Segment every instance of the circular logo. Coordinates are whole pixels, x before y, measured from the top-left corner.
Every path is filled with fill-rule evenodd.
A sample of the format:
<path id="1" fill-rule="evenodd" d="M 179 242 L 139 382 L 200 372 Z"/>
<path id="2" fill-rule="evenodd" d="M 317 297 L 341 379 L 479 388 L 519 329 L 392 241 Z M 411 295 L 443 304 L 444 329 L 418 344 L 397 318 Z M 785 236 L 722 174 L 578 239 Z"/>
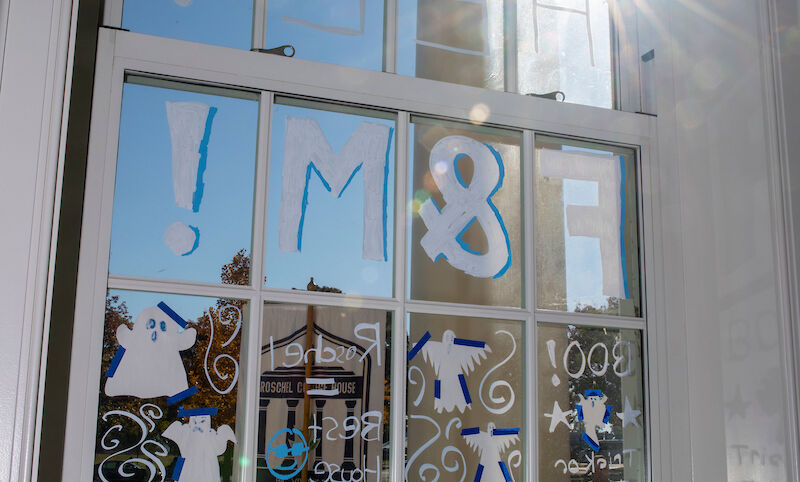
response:
<path id="1" fill-rule="evenodd" d="M 287 480 L 295 476 L 301 472 L 307 461 L 309 449 L 308 445 L 302 432 L 295 428 L 284 428 L 275 433 L 270 440 L 267 446 L 266 463 L 268 469 L 272 475 L 281 480 Z M 287 437 L 294 436 L 298 441 L 289 446 L 289 441 L 275 446 L 272 445 L 281 434 L 288 434 Z M 285 460 L 291 456 L 291 464 L 287 465 L 283 465 L 273 468 L 270 463 L 270 454 L 281 460 Z M 303 456 L 302 462 L 298 463 L 296 456 Z"/>

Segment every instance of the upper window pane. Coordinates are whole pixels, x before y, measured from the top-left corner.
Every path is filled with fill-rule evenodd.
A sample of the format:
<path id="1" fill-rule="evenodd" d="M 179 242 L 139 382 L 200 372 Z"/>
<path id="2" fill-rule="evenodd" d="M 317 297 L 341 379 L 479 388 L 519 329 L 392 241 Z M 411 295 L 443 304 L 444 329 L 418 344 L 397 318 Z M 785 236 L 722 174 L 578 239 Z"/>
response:
<path id="1" fill-rule="evenodd" d="M 328 288 L 342 293 L 390 297 L 393 292 L 394 206 L 394 114 L 279 97 L 273 109 L 265 270 L 267 287 L 318 290 Z"/>
<path id="2" fill-rule="evenodd" d="M 536 174 L 535 197 L 536 219 L 536 265 L 538 308 L 554 310 L 633 316 L 641 316 L 638 222 L 635 153 L 632 149 L 536 136 Z"/>
<path id="3" fill-rule="evenodd" d="M 408 272 L 410 298 L 423 300 L 520 307 L 522 303 L 523 272 L 520 156 L 521 134 L 515 131 L 428 119 L 414 116 L 412 120 L 410 141 L 412 154 L 410 192 L 411 223 Z"/>
<path id="4" fill-rule="evenodd" d="M 255 161 L 259 102 L 251 94 L 136 78 L 131 79 L 164 87 L 126 83 L 123 92 L 113 212 L 109 269 L 110 274 L 219 283 L 222 266 L 238 258 L 237 275 L 222 282 L 233 284 L 249 284 Z"/>
<path id="5" fill-rule="evenodd" d="M 504 90 L 504 33 L 503 0 L 468 1 L 460 0 L 398 0 L 398 42 L 397 69 L 399 74 L 499 90 Z"/>
<path id="6" fill-rule="evenodd" d="M 265 48 L 271 49 L 290 44 L 294 49 L 294 57 L 373 70 L 381 70 L 383 66 L 384 22 L 384 2 L 380 0 L 303 0 L 269 0 L 268 7 Z"/>
<path id="7" fill-rule="evenodd" d="M 602 0 L 517 0 L 518 44 L 518 75 L 519 91 L 524 94 L 541 94 L 562 91 L 566 102 L 609 108 L 613 106 L 610 15 L 608 1 Z"/>
<path id="8" fill-rule="evenodd" d="M 135 32 L 247 50 L 251 49 L 253 9 L 253 0 L 125 0 L 123 8 L 122 27 Z"/>

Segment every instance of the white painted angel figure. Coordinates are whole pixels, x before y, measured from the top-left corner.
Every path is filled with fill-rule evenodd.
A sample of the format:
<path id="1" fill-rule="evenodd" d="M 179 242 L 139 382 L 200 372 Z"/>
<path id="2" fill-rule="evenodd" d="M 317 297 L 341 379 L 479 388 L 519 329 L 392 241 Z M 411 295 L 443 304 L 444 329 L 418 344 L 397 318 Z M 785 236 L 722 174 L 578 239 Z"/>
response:
<path id="1" fill-rule="evenodd" d="M 141 398 L 149 398 L 174 395 L 188 388 L 187 376 L 180 352 L 193 346 L 196 339 L 196 332 L 194 328 L 183 328 L 187 323 L 163 302 L 156 306 L 147 308 L 138 315 L 132 330 L 123 324 L 116 329 L 116 336 L 120 347 L 106 375 L 105 394 L 111 396 L 131 395 Z"/>
<path id="2" fill-rule="evenodd" d="M 497 429 L 493 422 L 489 422 L 485 432 L 475 428 L 462 430 L 462 435 L 470 448 L 478 453 L 480 459 L 476 475 L 474 480 L 484 482 L 509 482 L 513 480 L 510 474 L 510 470 L 502 459 L 502 453 L 519 440 L 519 428 L 511 428 Z"/>
<path id="3" fill-rule="evenodd" d="M 475 369 L 476 365 L 480 365 L 481 361 L 487 358 L 486 352 L 491 353 L 491 348 L 483 342 L 457 338 L 452 330 L 447 330 L 443 333 L 442 342 L 428 341 L 422 346 L 421 351 L 425 361 L 433 366 L 436 377 L 434 388 L 434 407 L 438 413 L 451 412 L 456 408 L 463 414 L 465 408 L 471 404 L 471 397 L 466 382 L 465 376 Z"/>
<path id="4" fill-rule="evenodd" d="M 581 438 L 596 452 L 600 449 L 599 441 L 597 433 L 597 427 L 604 429 L 609 421 L 612 406 L 606 404 L 608 397 L 603 394 L 601 390 L 592 389 L 585 391 L 585 396 L 579 393 L 580 403 L 576 405 L 578 420 L 584 422 L 584 433 Z"/>
<path id="5" fill-rule="evenodd" d="M 222 425 L 216 431 L 211 426 L 211 415 L 205 415 L 189 416 L 189 421 L 186 425 L 176 420 L 163 432 L 163 436 L 172 440 L 179 446 L 182 461 L 178 461 L 179 465 L 173 473 L 172 479 L 189 482 L 221 482 L 218 457 L 224 453 L 229 441 L 237 444 L 234 432 L 229 425 Z"/>

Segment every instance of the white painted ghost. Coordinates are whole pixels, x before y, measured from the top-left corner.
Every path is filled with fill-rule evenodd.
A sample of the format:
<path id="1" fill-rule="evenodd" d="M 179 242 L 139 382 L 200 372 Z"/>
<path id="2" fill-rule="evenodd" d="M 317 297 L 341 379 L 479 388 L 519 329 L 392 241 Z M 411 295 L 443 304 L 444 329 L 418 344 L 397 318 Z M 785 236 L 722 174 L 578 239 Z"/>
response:
<path id="1" fill-rule="evenodd" d="M 483 467 L 478 469 L 481 473 L 479 478 L 476 476 L 475 480 L 479 480 L 482 482 L 505 482 L 511 479 L 507 479 L 504 474 L 503 468 L 508 469 L 502 459 L 502 452 L 509 448 L 513 444 L 519 441 L 519 435 L 511 433 L 494 435 L 495 425 L 493 422 L 489 422 L 486 432 L 482 431 L 473 434 L 463 435 L 468 445 L 473 451 L 477 451 L 480 458 L 479 464 Z"/>
<path id="2" fill-rule="evenodd" d="M 163 432 L 163 436 L 172 440 L 177 444 L 180 450 L 181 457 L 185 459 L 180 475 L 176 480 L 188 482 L 220 482 L 218 457 L 224 453 L 227 447 L 227 441 L 237 443 L 233 430 L 227 425 L 221 425 L 217 431 L 211 428 L 211 415 L 189 416 L 189 423 L 183 424 L 176 420 Z"/>
<path id="3" fill-rule="evenodd" d="M 586 396 L 579 394 L 580 402 L 576 407 L 579 421 L 583 421 L 584 425 L 584 433 L 582 438 L 596 453 L 600 447 L 597 432 L 597 427 L 604 428 L 608 422 L 612 407 L 606 406 L 607 396 L 603 394 L 600 390 L 593 389 L 584 391 Z"/>
<path id="4" fill-rule="evenodd" d="M 435 391 L 434 407 L 438 413 L 451 412 L 457 407 L 461 414 L 471 401 L 469 393 L 466 387 L 465 377 L 479 365 L 482 359 L 486 359 L 486 353 L 491 352 L 491 348 L 484 343 L 482 347 L 460 344 L 452 330 L 447 330 L 443 333 L 442 342 L 429 341 L 422 347 L 421 352 L 425 360 L 433 366 L 439 387 Z"/>
<path id="5" fill-rule="evenodd" d="M 151 307 L 142 311 L 137 318 L 132 331 L 125 325 L 120 325 L 115 335 L 120 346 L 125 350 L 113 375 L 106 380 L 105 393 L 110 396 L 132 395 L 141 398 L 150 398 L 174 395 L 188 388 L 186 372 L 179 351 L 187 350 L 195 344 L 196 332 L 192 327 L 181 331 L 179 324 L 158 307 Z"/>

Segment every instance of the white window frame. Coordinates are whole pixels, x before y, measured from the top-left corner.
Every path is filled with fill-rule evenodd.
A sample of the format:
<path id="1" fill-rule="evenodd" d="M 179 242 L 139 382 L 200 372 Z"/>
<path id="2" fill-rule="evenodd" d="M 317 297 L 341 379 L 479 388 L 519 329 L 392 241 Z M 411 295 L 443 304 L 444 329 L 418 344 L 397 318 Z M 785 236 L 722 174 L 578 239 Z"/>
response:
<path id="1" fill-rule="evenodd" d="M 662 464 L 668 464 L 668 439 L 662 429 L 667 427 L 666 387 L 666 351 L 664 306 L 656 295 L 663 287 L 659 240 L 660 214 L 652 186 L 659 186 L 654 155 L 655 119 L 650 116 L 551 101 L 519 95 L 359 69 L 100 28 L 85 193 L 62 480 L 90 480 L 93 472 L 106 289 L 123 289 L 216 297 L 231 297 L 249 300 L 250 317 L 241 359 L 242 370 L 239 411 L 245 423 L 237 423 L 238 453 L 255 462 L 261 330 L 264 301 L 337 306 L 356 306 L 393 311 L 391 439 L 391 481 L 402 481 L 404 475 L 406 347 L 405 319 L 409 312 L 517 320 L 525 324 L 525 364 L 528 368 L 525 390 L 525 481 L 538 480 L 538 412 L 536 393 L 537 350 L 536 328 L 538 321 L 642 330 L 647 455 L 646 464 L 649 480 L 661 480 Z M 260 103 L 252 253 L 252 287 L 108 275 L 108 266 L 122 91 L 126 72 L 260 92 Z M 275 93 L 296 95 L 397 111 L 395 213 L 394 297 L 384 298 L 264 288 L 258 281 L 263 279 L 271 110 Z M 524 308 L 509 308 L 407 300 L 406 271 L 408 136 L 411 113 L 468 121 L 473 107 L 478 102 L 490 107 L 487 123 L 522 131 L 524 251 Z M 634 148 L 637 152 L 639 236 L 643 315 L 637 318 L 535 310 L 535 303 L 533 178 L 534 134 L 545 134 Z M 255 480 L 255 463 L 240 472 L 238 481 Z M 397 6 L 389 0 L 387 9 Z"/>

